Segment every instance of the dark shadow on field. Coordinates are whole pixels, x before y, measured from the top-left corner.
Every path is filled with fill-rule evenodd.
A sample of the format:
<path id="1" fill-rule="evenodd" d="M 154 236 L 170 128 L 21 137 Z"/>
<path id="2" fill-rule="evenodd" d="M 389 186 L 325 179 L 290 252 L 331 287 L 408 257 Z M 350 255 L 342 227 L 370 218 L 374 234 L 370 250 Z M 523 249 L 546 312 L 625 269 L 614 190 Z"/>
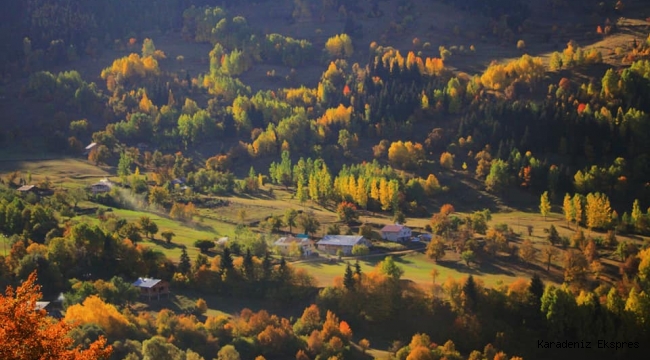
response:
<path id="1" fill-rule="evenodd" d="M 255 312 L 262 310 L 266 310 L 270 313 L 285 317 L 300 317 L 305 308 L 309 306 L 314 300 L 312 295 L 306 296 L 304 300 L 290 306 L 285 303 L 269 300 L 252 298 L 245 296 L 227 296 L 207 294 L 187 289 L 180 289 L 176 290 L 172 289 L 172 293 L 169 298 L 165 297 L 158 300 L 144 301 L 152 311 L 159 311 L 163 309 L 169 309 L 179 314 L 184 313 L 191 313 L 198 299 L 201 298 L 205 300 L 209 309 L 220 311 L 235 317 L 244 309 L 249 309 Z"/>
<path id="2" fill-rule="evenodd" d="M 274 200 L 275 196 L 271 193 L 268 192 L 270 191 L 259 190 L 258 192 L 251 194 L 245 193 L 241 193 L 236 196 L 239 198 L 253 200 Z"/>
<path id="3" fill-rule="evenodd" d="M 184 248 L 183 247 L 185 246 L 181 244 L 177 244 L 172 241 L 171 243 L 168 243 L 164 240 L 158 239 L 152 238 L 154 239 L 146 239 L 146 240 L 166 249 Z"/>
<path id="4" fill-rule="evenodd" d="M 184 223 L 184 227 L 185 226 L 198 230 L 208 232 L 215 232 L 215 230 L 212 226 L 199 223 L 195 223 L 187 224 L 189 223 Z"/>

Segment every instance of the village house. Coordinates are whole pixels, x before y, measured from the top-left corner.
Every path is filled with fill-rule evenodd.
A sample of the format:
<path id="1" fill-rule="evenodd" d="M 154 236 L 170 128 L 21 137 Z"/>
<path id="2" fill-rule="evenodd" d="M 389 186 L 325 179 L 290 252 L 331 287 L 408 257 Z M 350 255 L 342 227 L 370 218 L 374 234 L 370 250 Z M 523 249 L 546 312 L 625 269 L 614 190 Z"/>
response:
<path id="1" fill-rule="evenodd" d="M 335 255 L 340 249 L 344 255 L 351 255 L 353 246 L 358 245 L 364 245 L 368 247 L 372 247 L 372 243 L 370 241 L 359 235 L 326 235 L 317 243 L 318 249 L 327 253 Z"/>
<path id="2" fill-rule="evenodd" d="M 169 285 L 167 282 L 160 279 L 146 278 L 138 278 L 132 285 L 140 289 L 141 293 L 141 297 L 145 298 L 149 301 L 153 298 L 160 300 L 161 295 L 166 295 L 169 297 L 170 292 L 169 289 Z"/>
<path id="3" fill-rule="evenodd" d="M 398 224 L 385 225 L 381 230 L 382 238 L 383 239 L 388 241 L 397 242 L 409 241 L 412 236 L 412 230 L 404 225 Z"/>
<path id="4" fill-rule="evenodd" d="M 27 193 L 31 192 L 34 193 L 38 193 L 39 189 L 37 186 L 33 185 L 24 185 L 20 187 L 16 190 L 22 193 Z"/>
<path id="5" fill-rule="evenodd" d="M 91 191 L 93 195 L 98 195 L 97 194 L 110 192 L 111 188 L 113 187 L 113 183 L 111 182 L 107 179 L 103 179 L 96 183 L 91 185 L 90 187 L 90 191 Z"/>
<path id="6" fill-rule="evenodd" d="M 314 251 L 314 241 L 308 238 L 302 237 L 286 236 L 288 237 L 282 237 L 273 243 L 282 255 L 288 256 L 291 250 L 293 244 L 295 244 L 302 249 L 301 252 L 304 256 L 310 256 Z"/>
<path id="7" fill-rule="evenodd" d="M 89 155 L 92 150 L 98 146 L 99 145 L 95 142 L 92 142 L 84 148 L 84 152 L 83 155 Z"/>
<path id="8" fill-rule="evenodd" d="M 59 298 L 53 301 L 37 301 L 35 304 L 35 310 L 44 310 L 47 314 L 49 316 L 59 319 L 64 318 L 61 312 L 62 308 L 63 298 L 61 295 Z"/>

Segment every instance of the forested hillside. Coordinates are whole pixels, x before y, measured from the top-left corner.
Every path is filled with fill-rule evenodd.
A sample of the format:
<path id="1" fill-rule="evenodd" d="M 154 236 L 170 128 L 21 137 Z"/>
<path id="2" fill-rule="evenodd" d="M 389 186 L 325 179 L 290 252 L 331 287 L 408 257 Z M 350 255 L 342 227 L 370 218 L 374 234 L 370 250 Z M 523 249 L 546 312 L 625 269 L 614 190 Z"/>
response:
<path id="1" fill-rule="evenodd" d="M 650 7 L 641 1 L 624 2 L 401 0 L 188 0 L 130 1 L 28 0 L 7 5 L 0 27 L 0 232 L 5 248 L 0 268 L 0 284 L 11 287 L 0 300 L 2 323 L 17 324 L 21 313 L 29 313 L 29 326 L 44 326 L 52 341 L 39 343 L 39 351 L 69 358 L 152 359 L 431 359 L 633 358 L 647 347 L 650 301 Z M 170 283 L 171 295 L 155 302 L 145 300 L 131 283 L 146 276 Z M 356 234 L 369 241 L 332 252 L 317 244 L 323 237 Z M 49 324 L 45 311 L 30 312 L 38 299 L 58 299 L 62 321 Z M 383 227 L 389 223 L 409 226 L 408 241 L 392 242 Z M 6 358 L 26 359 L 15 340 L 0 347 Z M 18 327 L 0 331 L 0 340 L 8 336 L 39 342 Z M 283 249 L 279 238 L 307 239 Z"/>

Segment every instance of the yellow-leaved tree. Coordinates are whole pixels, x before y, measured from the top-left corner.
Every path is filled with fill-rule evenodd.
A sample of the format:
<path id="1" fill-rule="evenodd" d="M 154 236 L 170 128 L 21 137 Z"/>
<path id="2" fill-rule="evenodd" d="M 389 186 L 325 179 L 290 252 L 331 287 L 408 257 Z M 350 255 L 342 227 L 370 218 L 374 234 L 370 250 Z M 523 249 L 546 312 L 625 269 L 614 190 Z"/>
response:
<path id="1" fill-rule="evenodd" d="M 124 339 L 127 333 L 129 325 L 128 319 L 123 315 L 112 305 L 106 303 L 98 297 L 93 295 L 85 299 L 82 304 L 76 304 L 69 307 L 66 312 L 64 320 L 68 322 L 73 322 L 81 324 L 98 324 L 106 333 L 110 338 Z"/>

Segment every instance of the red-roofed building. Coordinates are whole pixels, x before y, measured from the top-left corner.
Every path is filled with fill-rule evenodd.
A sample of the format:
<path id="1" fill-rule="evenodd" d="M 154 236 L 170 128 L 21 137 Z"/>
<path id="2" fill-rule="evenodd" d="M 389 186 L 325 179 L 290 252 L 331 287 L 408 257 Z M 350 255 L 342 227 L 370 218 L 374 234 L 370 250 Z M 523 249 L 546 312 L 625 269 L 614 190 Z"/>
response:
<path id="1" fill-rule="evenodd" d="M 412 230 L 404 225 L 398 224 L 385 225 L 381 230 L 382 235 L 382 239 L 389 241 L 397 242 L 408 241 L 412 236 Z"/>

